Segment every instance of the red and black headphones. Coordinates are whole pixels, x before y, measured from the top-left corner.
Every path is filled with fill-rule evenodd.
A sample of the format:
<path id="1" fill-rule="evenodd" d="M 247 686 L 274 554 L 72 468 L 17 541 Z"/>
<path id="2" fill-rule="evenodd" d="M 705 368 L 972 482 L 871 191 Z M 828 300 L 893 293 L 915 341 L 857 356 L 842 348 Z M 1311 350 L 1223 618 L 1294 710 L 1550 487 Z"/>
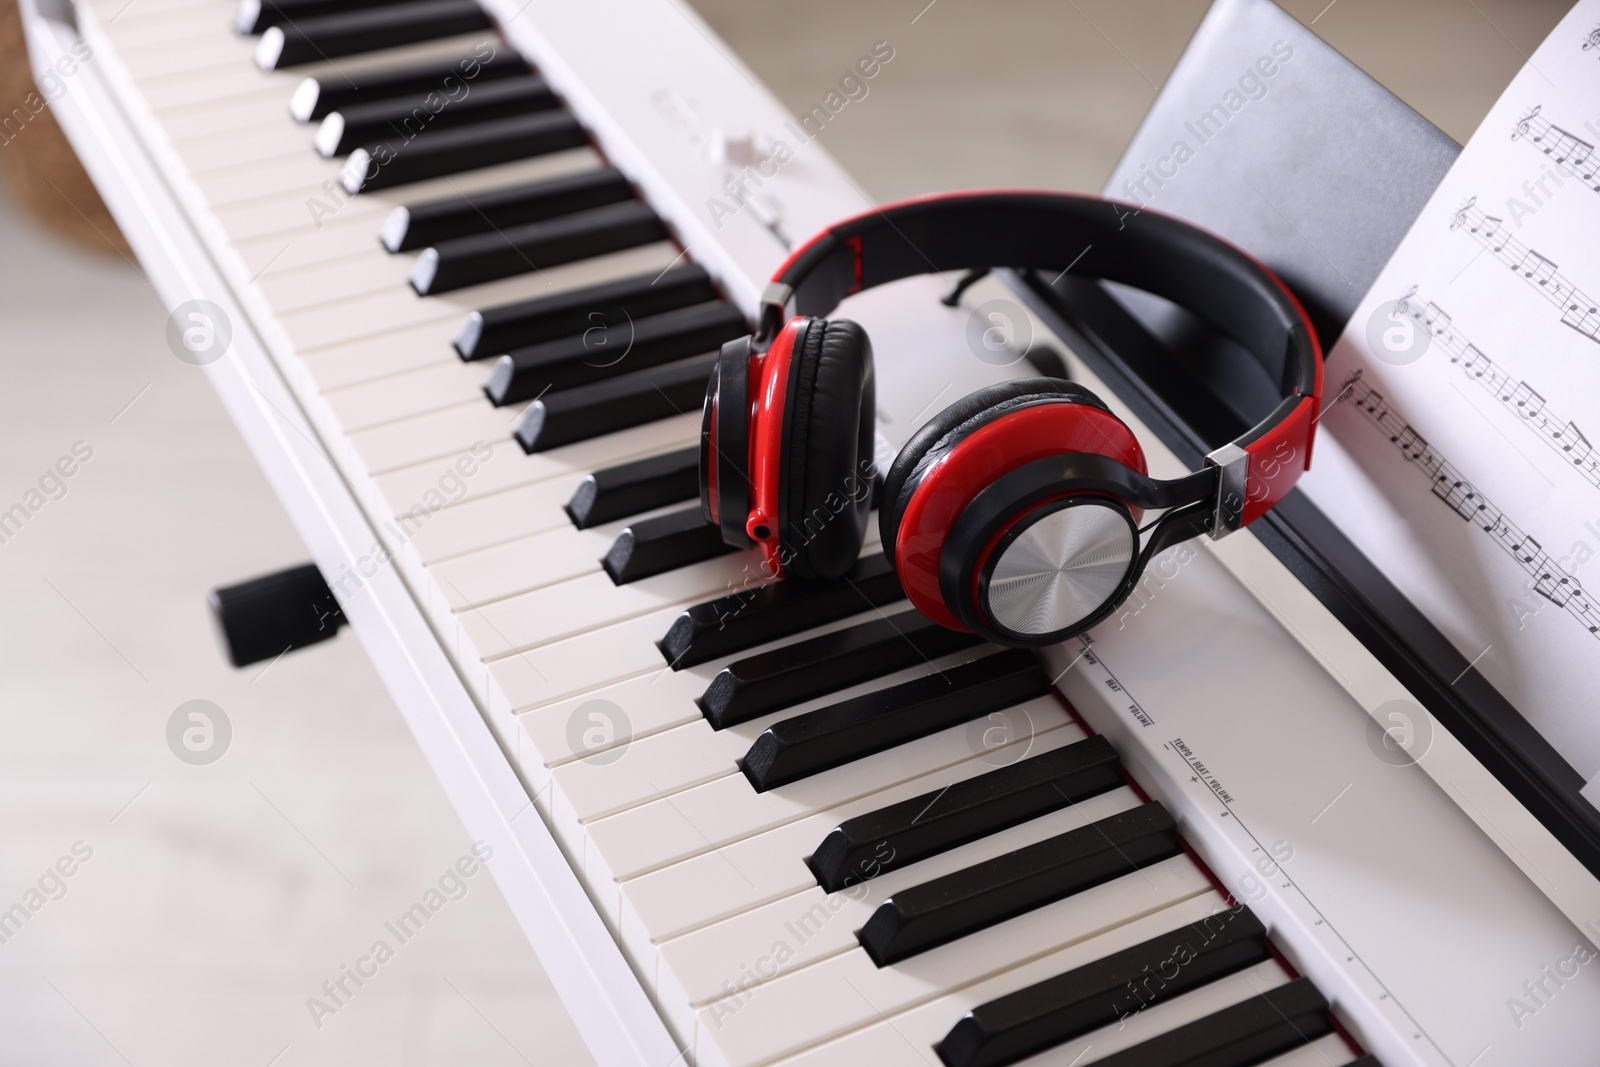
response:
<path id="1" fill-rule="evenodd" d="M 1308 465 L 1324 379 L 1320 346 L 1299 302 L 1276 276 L 1236 247 L 1178 220 L 1093 197 L 1030 192 L 953 194 L 901 202 L 836 224 L 792 254 L 763 294 L 757 335 L 724 344 L 708 387 L 702 422 L 700 474 L 702 510 L 732 547 L 760 546 L 769 573 L 803 581 L 839 578 L 854 564 L 866 537 L 873 477 L 875 394 L 872 348 L 865 331 L 853 321 L 822 319 L 848 295 L 916 274 L 1001 267 L 1060 270 L 1140 288 L 1188 310 L 1245 347 L 1280 386 L 1283 399 L 1267 417 L 1240 438 L 1209 453 L 1204 469 L 1173 481 L 1152 480 L 1134 433 L 1088 388 L 1057 378 L 1026 378 L 986 387 L 945 408 L 912 434 L 883 479 L 879 519 L 882 543 L 913 606 L 940 624 L 1010 646 L 1044 646 L 1083 632 L 1108 616 L 1131 593 L 1150 558 L 1171 545 L 1204 533 L 1217 539 L 1259 517 L 1285 496 Z M 1141 548 L 1143 514 L 1161 510 Z"/>

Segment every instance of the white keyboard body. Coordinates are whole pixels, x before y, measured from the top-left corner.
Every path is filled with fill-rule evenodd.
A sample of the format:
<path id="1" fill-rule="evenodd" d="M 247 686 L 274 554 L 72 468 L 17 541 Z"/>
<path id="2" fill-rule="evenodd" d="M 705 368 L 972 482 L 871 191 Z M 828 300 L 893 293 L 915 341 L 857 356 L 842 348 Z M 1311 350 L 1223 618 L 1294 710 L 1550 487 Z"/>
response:
<path id="1" fill-rule="evenodd" d="M 460 363 L 446 344 L 467 309 L 598 278 L 668 267 L 679 251 L 666 243 L 427 299 L 402 285 L 412 257 L 384 254 L 375 236 L 389 205 L 596 165 L 589 149 L 336 202 L 326 188 L 340 167 L 311 151 L 312 129 L 289 122 L 286 101 L 305 71 L 261 74 L 219 0 L 84 0 L 75 11 L 23 5 L 33 63 L 42 70 L 85 41 L 92 50 L 52 106 L 166 304 L 205 298 L 223 307 L 235 328 L 231 352 L 206 368 L 474 836 L 495 846 L 491 870 L 600 1064 L 937 1063 L 930 1048 L 968 1007 L 1199 914 L 1221 899 L 1187 856 L 1150 867 L 1135 886 L 1102 887 L 1002 924 L 899 968 L 873 969 L 853 942 L 866 911 L 908 877 L 889 876 L 848 903 L 773 977 L 728 1000 L 727 991 L 822 894 L 794 860 L 847 812 L 921 792 L 971 754 L 952 730 L 830 773 L 826 787 L 740 799 L 734 762 L 766 720 L 713 734 L 692 702 L 721 663 L 672 673 L 653 646 L 679 611 L 738 582 L 749 560 L 736 554 L 617 588 L 596 565 L 616 528 L 574 531 L 559 508 L 591 469 L 692 443 L 698 412 L 529 457 L 508 437 L 516 412 L 481 402 L 485 366 Z M 1149 602 L 1045 659 L 1061 690 L 1094 731 L 1105 734 L 1227 889 L 1254 908 L 1293 967 L 1313 979 L 1357 1042 L 1387 1065 L 1593 1064 L 1600 1045 L 1600 967 L 1585 967 L 1518 1019 L 1509 1002 L 1600 930 L 1594 881 L 1441 729 L 1421 766 L 1392 767 L 1369 747 L 1370 712 L 1404 691 L 1248 533 L 1198 548 Z M 693 12 L 671 0 L 490 1 L 506 36 L 547 78 L 688 248 L 746 313 L 786 249 L 773 231 L 800 238 L 869 202 L 816 143 L 720 226 L 707 210 L 729 173 L 707 151 L 717 135 L 783 137 L 787 114 Z M 881 431 L 897 445 L 934 409 L 1001 374 L 966 350 L 966 310 L 938 306 L 939 281 L 924 278 L 854 299 L 846 309 L 871 332 L 878 361 Z M 1286 978 L 1272 963 L 1095 1036 L 1085 1061 Z M 947 871 L 1136 802 L 1124 789 L 897 873 Z M 591 698 L 626 708 L 634 737 L 623 760 L 574 760 L 571 718 Z M 1026 705 L 1043 748 L 1083 735 L 1051 700 Z M 395 521 L 443 486 L 454 499 L 401 537 Z M 1344 1045 L 1323 1040 L 1281 1063 L 1344 1063 Z M 1087 1054 L 1081 1040 L 1027 1062 L 1068 1064 Z M 1154 444 L 1156 473 L 1176 461 Z M 320 223 L 307 200 L 336 205 Z"/>

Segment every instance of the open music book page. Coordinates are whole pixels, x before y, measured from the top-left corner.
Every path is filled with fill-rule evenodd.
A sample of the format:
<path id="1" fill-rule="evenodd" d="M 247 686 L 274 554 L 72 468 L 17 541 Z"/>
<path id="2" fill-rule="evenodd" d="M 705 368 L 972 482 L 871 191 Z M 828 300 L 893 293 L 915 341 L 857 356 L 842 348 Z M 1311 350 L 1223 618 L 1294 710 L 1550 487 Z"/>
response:
<path id="1" fill-rule="evenodd" d="M 1581 0 L 1542 43 L 1495 104 L 1360 305 L 1327 360 L 1326 406 L 1313 469 L 1300 485 L 1370 558 L 1587 781 L 1584 797 L 1600 807 L 1600 449 L 1600 43 L 1600 0 Z"/>

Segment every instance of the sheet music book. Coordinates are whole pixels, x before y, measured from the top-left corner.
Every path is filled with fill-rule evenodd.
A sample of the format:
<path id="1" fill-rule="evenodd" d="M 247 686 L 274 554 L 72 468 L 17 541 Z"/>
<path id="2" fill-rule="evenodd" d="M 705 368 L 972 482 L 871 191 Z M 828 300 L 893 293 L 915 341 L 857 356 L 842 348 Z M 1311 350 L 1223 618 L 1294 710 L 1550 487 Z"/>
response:
<path id="1" fill-rule="evenodd" d="M 1350 320 L 1327 360 L 1323 430 L 1303 489 L 1427 616 L 1585 779 L 1585 798 L 1600 808 L 1600 455 L 1591 443 L 1600 432 L 1600 73 L 1600 0 L 1580 0 L 1535 52 L 1486 117 Z"/>

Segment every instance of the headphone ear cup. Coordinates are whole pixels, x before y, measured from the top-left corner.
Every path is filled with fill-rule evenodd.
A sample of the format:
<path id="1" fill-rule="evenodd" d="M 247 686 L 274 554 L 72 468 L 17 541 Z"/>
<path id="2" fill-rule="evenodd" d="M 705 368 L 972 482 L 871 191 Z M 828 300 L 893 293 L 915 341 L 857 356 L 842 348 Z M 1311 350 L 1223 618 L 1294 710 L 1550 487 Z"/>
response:
<path id="1" fill-rule="evenodd" d="M 1105 403 L 1089 389 L 1065 379 L 1033 377 L 1002 382 L 973 392 L 938 412 L 913 434 L 896 456 L 885 478 L 879 512 L 880 535 L 886 554 L 893 560 L 900 522 L 921 477 L 950 447 L 998 414 L 1018 404 L 1049 397 L 1064 397 L 1109 411 Z"/>
<path id="2" fill-rule="evenodd" d="M 785 573 L 803 580 L 835 579 L 846 573 L 859 557 L 866 531 L 871 502 L 875 432 L 875 376 L 871 343 L 864 329 L 850 320 L 825 321 L 813 320 L 792 355 L 786 406 L 779 520 L 780 555 Z"/>

